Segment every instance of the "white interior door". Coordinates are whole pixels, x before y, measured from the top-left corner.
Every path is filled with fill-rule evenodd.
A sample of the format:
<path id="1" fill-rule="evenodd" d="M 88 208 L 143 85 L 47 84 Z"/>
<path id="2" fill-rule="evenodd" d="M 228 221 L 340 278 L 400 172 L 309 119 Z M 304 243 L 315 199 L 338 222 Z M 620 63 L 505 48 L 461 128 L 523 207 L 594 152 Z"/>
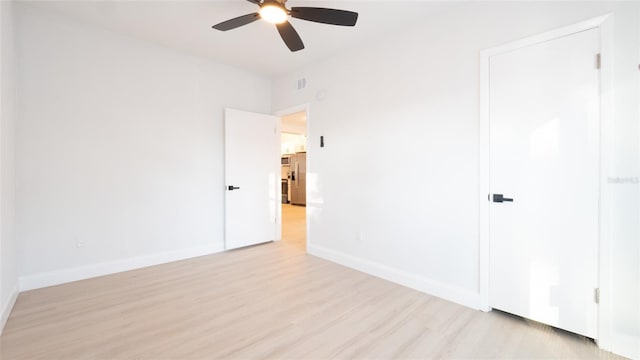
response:
<path id="1" fill-rule="evenodd" d="M 592 29 L 490 57 L 490 186 L 491 190 L 490 227 L 490 306 L 495 308 L 593 338 L 597 338 L 597 306 L 593 294 L 598 285 L 599 127 L 599 76 L 595 59 L 599 50 L 599 29 Z M 493 197 L 499 194 L 514 201 L 494 202 Z"/>
<path id="2" fill-rule="evenodd" d="M 276 240 L 276 230 L 278 198 L 278 191 L 281 184 L 280 175 L 279 130 L 279 117 L 230 109 L 225 109 L 225 246 L 227 250 Z"/>

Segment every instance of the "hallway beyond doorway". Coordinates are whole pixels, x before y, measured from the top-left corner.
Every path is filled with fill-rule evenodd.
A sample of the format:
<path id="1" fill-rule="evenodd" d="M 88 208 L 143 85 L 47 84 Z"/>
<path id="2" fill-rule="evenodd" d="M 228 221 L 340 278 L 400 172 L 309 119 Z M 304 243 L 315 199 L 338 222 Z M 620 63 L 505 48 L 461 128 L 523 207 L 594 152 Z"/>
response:
<path id="1" fill-rule="evenodd" d="M 287 204 L 282 204 L 282 241 L 283 241 L 289 244 L 293 244 L 305 250 L 306 250 L 306 207 Z"/>

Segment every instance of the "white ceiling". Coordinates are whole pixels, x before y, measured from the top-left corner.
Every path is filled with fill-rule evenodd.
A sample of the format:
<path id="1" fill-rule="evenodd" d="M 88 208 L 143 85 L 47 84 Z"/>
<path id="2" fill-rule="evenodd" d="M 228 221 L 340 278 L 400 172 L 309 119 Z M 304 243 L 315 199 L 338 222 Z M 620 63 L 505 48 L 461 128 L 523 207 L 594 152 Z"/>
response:
<path id="1" fill-rule="evenodd" d="M 307 47 L 301 51 L 292 54 L 283 43 L 274 25 L 260 21 L 226 32 L 215 31 L 211 26 L 225 20 L 256 11 L 259 7 L 245 0 L 223 1 L 193 1 L 187 0 L 165 1 L 30 1 L 26 4 L 71 17 L 78 21 L 92 24 L 118 32 L 127 34 L 196 55 L 205 57 L 267 76 L 275 76 L 304 66 L 389 32 L 398 30 L 424 20 L 425 16 L 439 8 L 442 4 L 433 2 L 292 0 L 286 6 L 310 6 L 336 8 L 359 12 L 358 24 L 354 28 L 319 24 L 292 18 L 291 22 L 298 31 Z"/>

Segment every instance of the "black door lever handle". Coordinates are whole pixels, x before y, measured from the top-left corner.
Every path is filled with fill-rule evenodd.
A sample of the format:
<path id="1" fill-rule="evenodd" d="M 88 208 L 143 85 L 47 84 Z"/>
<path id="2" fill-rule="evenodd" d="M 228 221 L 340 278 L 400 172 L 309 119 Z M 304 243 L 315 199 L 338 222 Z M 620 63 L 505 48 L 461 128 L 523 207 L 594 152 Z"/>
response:
<path id="1" fill-rule="evenodd" d="M 228 190 L 231 191 L 240 189 L 241 188 L 230 185 L 229 187 L 228 185 Z"/>
<path id="2" fill-rule="evenodd" d="M 511 198 L 506 198 L 502 195 L 504 194 L 493 194 L 493 202 L 499 203 L 506 202 L 513 202 L 513 199 Z"/>

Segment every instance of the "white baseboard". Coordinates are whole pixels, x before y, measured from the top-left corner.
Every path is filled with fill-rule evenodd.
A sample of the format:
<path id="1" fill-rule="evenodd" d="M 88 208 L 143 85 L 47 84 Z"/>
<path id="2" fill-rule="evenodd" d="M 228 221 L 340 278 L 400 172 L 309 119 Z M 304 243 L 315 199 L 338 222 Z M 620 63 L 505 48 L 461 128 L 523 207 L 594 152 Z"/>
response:
<path id="1" fill-rule="evenodd" d="M 622 334 L 618 332 L 613 332 L 611 339 L 610 348 L 608 347 L 604 349 L 610 351 L 616 354 L 635 360 L 640 360 L 640 338 L 626 334 Z"/>
<path id="2" fill-rule="evenodd" d="M 0 313 L 0 336 L 2 333 L 5 325 L 9 317 L 17 299 L 19 293 L 18 290 L 18 285 L 17 282 L 12 289 L 9 298 L 7 299 L 7 303 L 4 304 Z"/>
<path id="3" fill-rule="evenodd" d="M 157 265 L 180 260 L 217 253 L 224 250 L 224 246 L 222 243 L 216 245 L 192 248 L 135 257 L 66 269 L 43 273 L 19 277 L 19 288 L 21 292 L 90 278 Z"/>
<path id="4" fill-rule="evenodd" d="M 318 246 L 309 244 L 307 250 L 309 254 L 355 269 L 363 272 L 425 293 L 431 295 L 474 309 L 480 309 L 481 302 L 479 293 L 473 292 L 426 278 L 420 277 L 408 272 L 367 260 Z"/>

